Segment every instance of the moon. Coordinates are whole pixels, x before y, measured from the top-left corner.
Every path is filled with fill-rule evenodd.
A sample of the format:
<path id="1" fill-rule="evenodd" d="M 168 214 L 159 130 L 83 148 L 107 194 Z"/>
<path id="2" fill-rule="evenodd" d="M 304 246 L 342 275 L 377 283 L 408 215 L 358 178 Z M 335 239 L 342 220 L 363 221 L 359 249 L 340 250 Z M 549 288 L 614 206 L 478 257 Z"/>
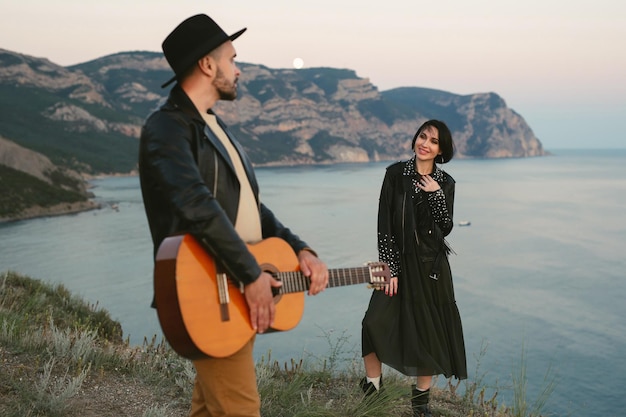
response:
<path id="1" fill-rule="evenodd" d="M 303 59 L 299 58 L 295 58 L 293 61 L 293 64 L 294 68 L 299 69 L 303 67 L 304 66 L 304 62 Z"/>

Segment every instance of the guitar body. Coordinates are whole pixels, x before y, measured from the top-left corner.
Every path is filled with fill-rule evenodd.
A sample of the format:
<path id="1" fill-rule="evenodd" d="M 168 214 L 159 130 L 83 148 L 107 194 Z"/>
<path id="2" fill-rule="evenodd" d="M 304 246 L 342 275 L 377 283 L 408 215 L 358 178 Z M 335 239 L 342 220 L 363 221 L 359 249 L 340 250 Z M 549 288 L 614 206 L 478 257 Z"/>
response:
<path id="1" fill-rule="evenodd" d="M 155 297 L 159 322 L 170 345 L 179 355 L 192 359 L 197 359 L 208 356 L 215 357 L 226 357 L 240 350 L 256 333 L 251 324 L 247 304 L 239 286 L 220 273 L 214 261 L 190 234 L 165 238 L 157 253 L 154 277 Z M 269 272 L 297 271 L 299 267 L 298 259 L 289 245 L 281 239 L 270 238 L 248 247 L 263 270 Z M 271 330 L 280 331 L 290 330 L 298 324 L 304 312 L 304 292 L 276 295 L 276 317 Z M 225 297 L 229 303 L 223 303 Z"/>

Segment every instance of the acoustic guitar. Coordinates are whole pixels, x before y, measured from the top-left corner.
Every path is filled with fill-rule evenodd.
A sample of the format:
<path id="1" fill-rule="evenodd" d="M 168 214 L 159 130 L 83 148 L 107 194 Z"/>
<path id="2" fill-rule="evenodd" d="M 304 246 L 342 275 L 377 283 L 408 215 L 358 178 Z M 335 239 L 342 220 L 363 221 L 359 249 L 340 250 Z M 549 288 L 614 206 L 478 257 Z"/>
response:
<path id="1" fill-rule="evenodd" d="M 205 250 L 190 234 L 165 238 L 157 252 L 154 276 L 155 298 L 160 325 L 168 342 L 177 353 L 189 359 L 197 359 L 208 356 L 215 357 L 226 357 L 240 350 L 256 333 L 251 324 L 248 307 L 241 286 L 228 278 Z M 282 286 L 276 289 L 274 298 L 276 307 L 275 321 L 269 331 L 285 331 L 294 328 L 300 321 L 304 308 L 304 293 L 309 287 L 309 280 L 299 270 L 298 257 L 284 240 L 277 238 L 269 238 L 248 247 L 263 270 L 269 273 L 282 282 Z M 363 267 L 335 269 L 329 270 L 329 287 L 368 283 L 377 290 L 389 283 L 390 277 L 388 265 L 384 263 L 371 263 Z"/>

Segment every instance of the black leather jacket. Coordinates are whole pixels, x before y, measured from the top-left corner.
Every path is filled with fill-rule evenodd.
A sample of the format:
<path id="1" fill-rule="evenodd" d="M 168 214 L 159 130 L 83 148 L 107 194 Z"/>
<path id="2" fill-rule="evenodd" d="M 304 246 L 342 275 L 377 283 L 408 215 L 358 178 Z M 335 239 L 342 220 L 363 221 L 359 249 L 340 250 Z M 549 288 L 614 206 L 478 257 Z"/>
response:
<path id="1" fill-rule="evenodd" d="M 139 170 L 142 195 L 154 246 L 155 256 L 161 242 L 168 236 L 184 233 L 191 233 L 219 263 L 230 277 L 244 284 L 255 282 L 262 270 L 234 228 L 238 207 L 240 186 L 234 168 L 226 150 L 218 139 L 208 127 L 185 92 L 177 84 L 172 90 L 166 103 L 158 110 L 149 116 L 142 130 L 139 153 Z M 259 202 L 259 189 L 252 165 L 241 146 L 218 117 L 219 122 L 239 153 L 259 207 L 263 238 L 274 236 L 284 239 L 297 253 L 308 246 L 287 228 L 283 226 L 268 208 Z"/>
<path id="2" fill-rule="evenodd" d="M 400 256 L 410 252 L 411 248 L 418 247 L 418 257 L 424 262 L 434 262 L 438 257 L 447 255 L 450 249 L 444 239 L 453 229 L 453 212 L 455 188 L 455 180 L 448 174 L 437 166 L 431 176 L 440 184 L 440 191 L 430 193 L 424 192 L 416 193 L 413 179 L 418 177 L 414 169 L 414 157 L 412 160 L 394 163 L 387 168 L 380 195 L 378 217 L 378 246 L 380 260 L 389 263 L 392 276 L 398 276 L 401 268 Z M 438 262 L 435 262 L 435 269 L 438 269 Z"/>

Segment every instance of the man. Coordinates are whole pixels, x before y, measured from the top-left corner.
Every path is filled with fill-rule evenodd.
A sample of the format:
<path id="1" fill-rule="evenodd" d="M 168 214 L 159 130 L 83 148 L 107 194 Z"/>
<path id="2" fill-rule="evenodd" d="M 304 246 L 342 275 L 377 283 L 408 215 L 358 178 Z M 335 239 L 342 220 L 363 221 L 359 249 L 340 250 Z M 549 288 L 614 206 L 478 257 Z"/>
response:
<path id="1" fill-rule="evenodd" d="M 302 273 L 310 278 L 309 294 L 316 295 L 328 285 L 328 272 L 326 266 L 306 244 L 278 221 L 270 210 L 259 201 L 259 189 L 250 160 L 224 124 L 211 110 L 217 100 L 234 100 L 237 95 L 237 82 L 240 72 L 234 61 L 236 53 L 232 42 L 244 32 L 245 28 L 229 36 L 208 16 L 201 14 L 186 19 L 169 34 L 162 44 L 164 54 L 175 75 L 163 87 L 176 81 L 165 104 L 148 118 L 142 130 L 139 157 L 139 169 L 143 199 L 156 254 L 159 245 L 168 236 L 181 233 L 190 233 L 198 240 L 212 257 L 217 260 L 231 278 L 242 284 L 252 324 L 258 333 L 265 332 L 274 320 L 275 309 L 271 289 L 282 285 L 259 267 L 246 245 L 274 235 L 284 239 L 297 255 Z M 260 405 L 253 360 L 253 339 L 238 352 L 227 358 L 207 358 L 193 361 L 197 374 L 192 399 L 191 416 L 260 416 Z"/>

